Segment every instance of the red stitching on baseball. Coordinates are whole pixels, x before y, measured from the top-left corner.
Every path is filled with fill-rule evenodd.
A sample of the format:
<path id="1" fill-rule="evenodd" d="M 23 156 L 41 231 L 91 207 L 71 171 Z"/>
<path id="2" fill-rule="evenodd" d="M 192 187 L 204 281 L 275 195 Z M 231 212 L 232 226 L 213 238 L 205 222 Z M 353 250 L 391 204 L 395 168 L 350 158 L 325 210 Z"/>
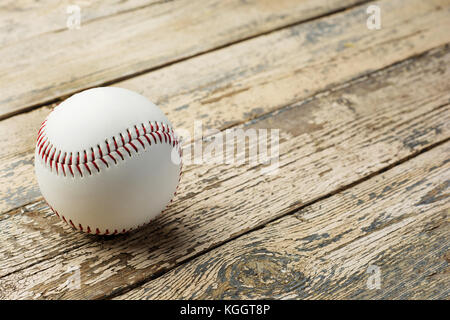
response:
<path id="1" fill-rule="evenodd" d="M 44 158 L 45 153 L 49 145 L 47 142 L 45 149 L 44 148 L 42 155 L 40 156 Z"/>
<path id="2" fill-rule="evenodd" d="M 60 150 L 57 157 L 55 162 L 56 164 L 56 171 L 58 175 L 58 170 L 59 158 L 61 154 L 61 150 Z"/>
<path id="3" fill-rule="evenodd" d="M 155 144 L 157 144 L 157 140 L 154 135 L 153 132 L 150 132 L 150 134 L 153 138 L 155 140 Z"/>
<path id="4" fill-rule="evenodd" d="M 117 163 L 116 159 L 111 155 L 113 154 L 109 154 L 109 158 L 110 156 L 111 160 L 112 158 L 115 163 L 116 165 Z"/>
<path id="5" fill-rule="evenodd" d="M 79 172 L 81 177 L 83 177 L 83 175 L 80 167 L 79 164 L 76 164 L 76 168 L 77 168 Z"/>
<path id="6" fill-rule="evenodd" d="M 158 131 L 154 132 L 158 135 L 161 143 L 163 142 L 162 139 L 161 135 Z"/>
<path id="7" fill-rule="evenodd" d="M 115 150 L 119 149 L 118 148 L 118 145 L 114 136 L 113 137 L 113 141 L 115 146 Z"/>
<path id="8" fill-rule="evenodd" d="M 151 147 L 151 142 L 150 138 L 146 135 L 144 135 L 144 136 Z"/>
<path id="9" fill-rule="evenodd" d="M 41 151 L 43 147 L 45 142 L 48 138 L 46 136 L 42 136 L 44 137 L 40 139 L 44 139 L 38 144 L 40 145 L 38 153 L 40 156 L 41 152 Z"/>
<path id="10" fill-rule="evenodd" d="M 128 137 L 129 137 L 129 141 L 128 142 L 130 143 L 132 139 L 131 134 L 129 130 L 130 129 L 127 129 Z"/>
<path id="11" fill-rule="evenodd" d="M 137 139 L 140 143 L 145 150 L 145 144 L 141 141 L 140 137 L 137 137 Z"/>
<path id="12" fill-rule="evenodd" d="M 102 162 L 107 166 L 105 167 L 109 168 L 109 165 L 107 161 L 106 161 L 103 157 L 99 159 L 103 161 Z"/>
<path id="13" fill-rule="evenodd" d="M 131 153 L 129 149 L 127 148 L 125 144 L 122 146 L 125 150 L 126 150 L 130 157 L 131 157 Z M 122 160 L 124 160 L 123 158 Z"/>
<path id="14" fill-rule="evenodd" d="M 133 147 L 136 152 L 138 152 L 138 149 L 130 140 L 129 144 Z"/>
<path id="15" fill-rule="evenodd" d="M 103 154 L 101 149 L 99 145 L 97 145 L 99 152 L 100 157 L 103 158 Z"/>
<path id="16" fill-rule="evenodd" d="M 122 154 L 119 150 L 116 150 L 116 153 L 118 153 L 122 160 L 125 160 Z"/>
<path id="17" fill-rule="evenodd" d="M 88 171 L 90 175 L 92 175 L 91 171 L 87 163 L 84 163 L 84 165 Z"/>
<path id="18" fill-rule="evenodd" d="M 97 172 L 100 172 L 100 168 L 98 166 L 95 162 L 95 160 L 93 160 L 92 163 L 97 170 Z"/>
<path id="19" fill-rule="evenodd" d="M 52 164 L 54 159 L 54 155 L 56 151 L 56 147 L 53 151 L 53 152 L 50 157 L 50 170 L 52 168 Z"/>

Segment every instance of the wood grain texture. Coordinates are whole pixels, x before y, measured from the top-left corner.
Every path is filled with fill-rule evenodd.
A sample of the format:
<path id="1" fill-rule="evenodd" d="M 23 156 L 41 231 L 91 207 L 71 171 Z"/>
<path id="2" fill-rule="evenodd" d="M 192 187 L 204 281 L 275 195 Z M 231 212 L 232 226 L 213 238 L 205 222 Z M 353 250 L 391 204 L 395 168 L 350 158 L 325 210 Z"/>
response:
<path id="1" fill-rule="evenodd" d="M 450 194 L 450 143 L 446 143 L 369 180 L 314 204 L 213 250 L 117 298 L 124 299 L 354 299 L 448 299 L 450 295 L 450 230 L 449 226 L 450 208 L 448 201 Z M 380 268 L 380 288 L 368 289 L 367 284 L 369 277 L 367 271 L 371 264 Z"/>
<path id="2" fill-rule="evenodd" d="M 215 0 L 196 1 L 188 0 L 178 0 L 163 3 L 93 21 L 84 25 L 78 30 L 63 30 L 47 33 L 0 48 L 0 85 L 2 89 L 0 100 L 0 118 L 5 117 L 89 87 L 97 86 L 114 81 L 241 40 L 355 4 L 362 0 L 313 1 L 283 0 L 252 0 L 248 1 L 234 0 L 227 1 Z"/>
<path id="3" fill-rule="evenodd" d="M 42 203 L 38 202 L 1 216 L 0 224 L 1 256 L 4 262 L 0 267 L 0 298 L 99 298 L 120 292 L 126 287 L 156 276 L 188 259 L 217 246 L 246 232 L 293 211 L 415 154 L 420 151 L 449 137 L 450 70 L 446 67 L 450 59 L 449 47 L 445 47 L 430 54 L 376 73 L 293 105 L 271 115 L 249 123 L 245 128 L 280 128 L 280 171 L 273 175 L 261 175 L 261 166 L 208 164 L 188 167 L 184 173 L 178 195 L 174 203 L 153 224 L 130 234 L 108 238 L 89 236 L 74 232 L 57 220 Z M 67 271 L 70 266 L 80 266 L 82 281 L 81 290 L 69 290 L 65 282 L 70 275 Z"/>
<path id="4" fill-rule="evenodd" d="M 71 5 L 79 6 L 81 10 L 81 23 L 85 24 L 97 19 L 138 9 L 160 3 L 166 1 L 156 0 L 112 0 L 107 1 L 89 0 L 60 0 L 56 1 L 52 0 L 35 1 L 31 0 L 3 0 L 0 4 L 0 47 L 2 47 L 37 36 L 44 33 L 57 32 L 67 29 L 67 20 L 69 16 L 67 12 L 67 7 Z"/>
<path id="5" fill-rule="evenodd" d="M 444 9 L 435 7 L 432 2 L 408 2 L 406 12 L 401 1 L 383 3 L 388 14 L 383 15 L 383 29 L 375 31 L 357 27 L 366 19 L 365 5 L 338 14 L 288 28 L 191 59 L 115 84 L 139 92 L 148 97 L 162 108 L 176 128 L 183 128 L 192 132 L 195 120 L 202 120 L 205 128 L 224 129 L 244 122 L 309 97 L 332 86 L 361 76 L 419 54 L 450 41 L 450 34 L 443 32 L 442 26 L 448 25 L 448 19 L 442 13 Z M 46 107 L 22 114 L 0 122 L 0 141 L 4 147 L 0 151 L 0 214 L 39 199 L 40 193 L 35 180 L 32 167 L 35 136 L 40 124 L 51 109 Z"/>

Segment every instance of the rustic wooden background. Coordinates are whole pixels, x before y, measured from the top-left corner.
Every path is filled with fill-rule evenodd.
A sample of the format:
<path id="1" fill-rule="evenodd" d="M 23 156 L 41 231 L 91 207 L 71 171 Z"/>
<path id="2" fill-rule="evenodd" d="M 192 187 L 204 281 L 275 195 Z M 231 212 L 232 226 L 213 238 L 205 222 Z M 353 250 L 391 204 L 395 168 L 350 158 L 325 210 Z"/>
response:
<path id="1" fill-rule="evenodd" d="M 449 226 L 450 146 L 450 0 L 382 0 L 377 2 L 354 0 L 199 0 L 57 1 L 7 0 L 0 3 L 0 299 L 106 299 L 253 298 L 314 299 L 319 298 L 448 299 L 450 288 L 450 230 Z M 202 120 L 205 128 L 280 128 L 280 169 L 275 175 L 261 175 L 261 165 L 186 165 L 177 197 L 165 213 L 151 224 L 133 233 L 106 238 L 75 232 L 52 214 L 39 192 L 33 173 L 34 142 L 39 125 L 55 105 L 79 90 L 102 85 L 113 85 L 135 90 L 158 104 L 176 127 L 192 129 L 194 120 Z M 68 4 L 78 4 L 81 9 L 81 29 L 69 30 L 66 26 Z M 381 8 L 381 30 L 368 30 L 366 8 L 373 3 Z M 380 267 L 381 289 L 367 288 L 369 264 Z M 68 283 L 74 267 L 80 270 L 81 286 L 78 290 Z"/>

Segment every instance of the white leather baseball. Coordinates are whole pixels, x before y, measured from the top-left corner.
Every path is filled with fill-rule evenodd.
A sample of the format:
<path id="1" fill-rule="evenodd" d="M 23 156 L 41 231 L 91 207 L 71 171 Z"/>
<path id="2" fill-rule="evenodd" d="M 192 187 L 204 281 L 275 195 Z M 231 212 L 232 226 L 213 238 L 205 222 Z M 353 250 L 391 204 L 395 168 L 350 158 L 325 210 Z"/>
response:
<path id="1" fill-rule="evenodd" d="M 177 161 L 173 154 L 181 156 L 181 147 L 169 121 L 160 109 L 143 96 L 124 88 L 104 87 L 86 90 L 67 99 L 54 109 L 43 123 L 38 134 L 35 156 L 35 170 L 40 189 L 47 202 L 58 216 L 74 228 L 85 232 L 97 234 L 115 234 L 129 231 L 147 223 L 161 213 L 174 196 L 181 174 L 181 161 Z"/>

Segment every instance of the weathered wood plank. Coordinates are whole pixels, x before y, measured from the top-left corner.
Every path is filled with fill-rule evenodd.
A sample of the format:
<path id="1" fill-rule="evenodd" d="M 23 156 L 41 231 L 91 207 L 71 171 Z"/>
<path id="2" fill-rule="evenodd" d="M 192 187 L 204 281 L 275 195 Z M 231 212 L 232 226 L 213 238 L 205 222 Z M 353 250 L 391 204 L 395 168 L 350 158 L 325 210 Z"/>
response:
<path id="1" fill-rule="evenodd" d="M 450 182 L 450 143 L 446 143 L 349 189 L 321 201 L 217 248 L 117 298 L 122 299 L 250 299 L 279 298 L 288 299 L 344 299 L 348 298 L 409 299 L 447 299 L 450 294 L 449 258 L 450 250 L 449 205 L 448 201 Z M 367 287 L 369 275 L 367 271 L 371 264 L 380 268 L 380 289 Z"/>
<path id="2" fill-rule="evenodd" d="M 83 1 L 61 0 L 56 1 L 52 0 L 37 1 L 23 0 L 3 0 L 0 4 L 0 47 L 37 36 L 44 33 L 60 31 L 67 28 L 67 20 L 70 14 L 66 12 L 69 5 L 77 5 L 81 10 L 81 25 L 96 19 L 104 18 L 108 16 L 122 13 L 127 11 L 136 10 L 162 2 L 161 0 L 117 0 L 105 2 L 106 1 Z"/>
<path id="3" fill-rule="evenodd" d="M 36 105 L 42 104 L 86 88 L 108 83 L 182 59 L 208 51 L 231 43 L 355 4 L 363 0 L 313 1 L 283 0 L 253 0 L 249 1 L 233 0 L 229 1 L 213 0 L 198 1 L 186 0 L 177 0 L 143 8 L 139 10 L 115 15 L 83 25 L 79 30 L 64 30 L 44 34 L 0 48 L 0 86 L 2 90 L 0 98 L 0 118 L 9 116 Z"/>
<path id="4" fill-rule="evenodd" d="M 246 128 L 281 128 L 280 163 L 279 173 L 272 175 L 261 175 L 261 166 L 204 164 L 200 166 L 192 166 L 185 171 L 176 201 L 152 225 L 133 233 L 112 238 L 101 238 L 73 232 L 54 217 L 45 206 L 39 203 L 3 215 L 0 224 L 1 255 L 4 262 L 0 267 L 1 285 L 0 297 L 83 298 L 103 297 L 174 267 L 189 258 L 201 253 L 249 230 L 267 223 L 319 198 L 389 166 L 449 137 L 450 70 L 446 67 L 450 60 L 449 48 L 445 47 L 431 54 L 385 70 L 299 103 L 271 116 L 249 124 Z M 80 267 L 82 282 L 81 290 L 68 290 L 65 282 L 69 275 L 66 271 L 69 266 Z"/>
<path id="5" fill-rule="evenodd" d="M 431 6 L 431 2 L 408 2 L 408 11 L 403 10 L 402 1 L 386 3 L 388 14 L 383 15 L 383 29 L 375 31 L 357 27 L 366 19 L 365 5 L 330 17 L 299 25 L 194 58 L 117 84 L 143 94 L 161 106 L 176 128 L 184 128 L 192 132 L 194 120 L 202 120 L 205 128 L 223 129 L 306 98 L 317 92 L 421 53 L 435 46 L 450 42 L 450 34 L 444 33 L 442 26 L 449 20 L 442 17 L 441 10 Z M 35 136 L 40 124 L 50 109 L 42 108 L 0 122 L 0 141 L 4 147 L 0 150 L 0 212 L 7 211 L 36 200 L 41 196 L 34 178 L 32 163 Z"/>

